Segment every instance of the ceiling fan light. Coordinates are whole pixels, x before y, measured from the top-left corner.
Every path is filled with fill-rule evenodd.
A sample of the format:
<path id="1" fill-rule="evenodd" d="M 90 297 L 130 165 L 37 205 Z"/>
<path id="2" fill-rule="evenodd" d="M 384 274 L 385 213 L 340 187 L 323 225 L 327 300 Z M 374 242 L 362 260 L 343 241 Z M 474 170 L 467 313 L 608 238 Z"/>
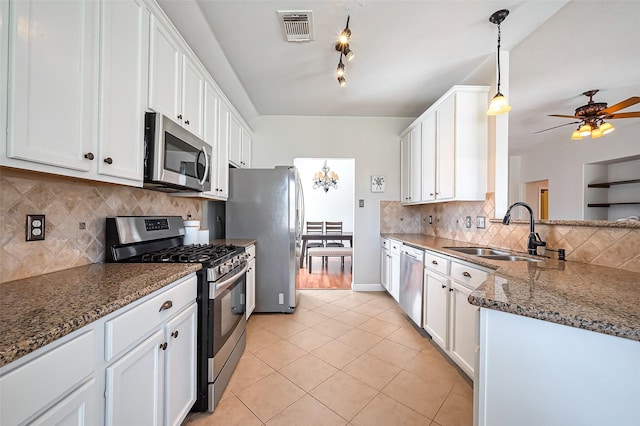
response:
<path id="1" fill-rule="evenodd" d="M 607 122 L 605 122 L 600 125 L 599 129 L 602 133 L 604 135 L 608 134 L 615 130 L 614 126 L 611 124 Z"/>
<path id="2" fill-rule="evenodd" d="M 602 137 L 603 136 L 603 132 L 598 128 L 591 130 L 591 136 L 593 139 Z"/>
<path id="3" fill-rule="evenodd" d="M 507 100 L 499 91 L 494 97 L 491 102 L 487 111 L 486 114 L 492 116 L 500 115 L 508 112 L 512 109 Z"/>
<path id="4" fill-rule="evenodd" d="M 590 135 L 591 133 L 592 128 L 591 127 L 589 124 L 585 124 L 581 126 L 578 131 L 582 137 L 586 137 Z"/>
<path id="5" fill-rule="evenodd" d="M 574 131 L 571 137 L 571 140 L 582 140 L 583 138 L 578 130 L 577 130 L 575 131 Z"/>

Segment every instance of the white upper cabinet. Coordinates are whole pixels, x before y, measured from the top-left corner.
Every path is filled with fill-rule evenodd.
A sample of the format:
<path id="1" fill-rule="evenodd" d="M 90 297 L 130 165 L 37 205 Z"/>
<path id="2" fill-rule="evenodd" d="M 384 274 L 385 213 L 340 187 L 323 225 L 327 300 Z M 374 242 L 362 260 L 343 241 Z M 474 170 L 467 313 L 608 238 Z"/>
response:
<path id="1" fill-rule="evenodd" d="M 229 121 L 229 163 L 238 168 L 247 168 L 251 167 L 251 134 L 243 125 L 239 117 L 233 113 L 231 113 Z"/>
<path id="2" fill-rule="evenodd" d="M 22 160 L 86 172 L 92 170 L 94 162 L 85 156 L 94 157 L 97 109 L 99 2 L 61 1 L 57 2 L 33 1 L 12 1 L 9 5 L 9 14 L 8 131 L 6 154 L 7 158 Z"/>
<path id="3" fill-rule="evenodd" d="M 204 103 L 204 90 L 205 80 L 198 68 L 195 61 L 183 52 L 177 40 L 178 34 L 168 29 L 154 17 L 151 18 L 151 25 L 149 87 L 149 108 L 167 116 L 197 136 L 203 139 Z"/>
<path id="4" fill-rule="evenodd" d="M 219 131 L 219 142 L 217 151 L 218 153 L 218 171 L 215 182 L 215 185 L 218 195 L 224 199 L 228 199 L 229 191 L 229 127 L 231 111 L 229 105 L 222 99 L 220 100 L 218 113 Z"/>
<path id="5" fill-rule="evenodd" d="M 106 1 L 102 3 L 101 70 L 100 79 L 98 135 L 98 152 L 97 165 L 99 174 L 125 178 L 139 182 L 143 180 L 144 130 L 144 112 L 147 100 L 148 77 L 149 13 L 141 0 L 117 1 Z"/>
<path id="6" fill-rule="evenodd" d="M 183 56 L 178 44 L 170 31 L 158 21 L 156 17 L 152 16 L 151 23 L 149 73 L 149 107 L 155 111 L 163 114 L 181 124 L 182 94 L 182 64 Z"/>
<path id="7" fill-rule="evenodd" d="M 250 168 L 252 161 L 251 153 L 252 145 L 252 137 L 250 132 L 243 127 L 242 132 L 242 139 L 241 164 L 243 168 Z"/>
<path id="8" fill-rule="evenodd" d="M 204 113 L 204 91 L 205 81 L 193 62 L 189 60 L 185 57 L 183 61 L 182 110 L 182 123 L 184 127 L 200 138 L 204 137 L 203 123 Z"/>
<path id="9" fill-rule="evenodd" d="M 485 111 L 488 99 L 488 86 L 454 86 L 402 133 L 401 144 L 410 145 L 402 148 L 401 173 L 402 179 L 401 194 L 403 203 L 423 203 L 458 200 L 465 201 L 480 201 L 485 199 L 487 184 L 488 127 Z M 421 158 L 418 162 L 414 157 L 414 153 Z M 419 144 L 414 142 L 419 136 L 421 140 Z M 420 134 L 415 130 L 421 128 Z"/>

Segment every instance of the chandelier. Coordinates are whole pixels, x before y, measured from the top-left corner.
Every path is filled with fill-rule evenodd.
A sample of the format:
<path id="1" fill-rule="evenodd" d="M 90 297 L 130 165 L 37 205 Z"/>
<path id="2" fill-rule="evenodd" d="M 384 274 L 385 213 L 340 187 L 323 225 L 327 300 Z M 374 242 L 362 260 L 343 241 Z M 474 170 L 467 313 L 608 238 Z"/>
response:
<path id="1" fill-rule="evenodd" d="M 324 165 L 321 170 L 323 171 L 316 172 L 312 180 L 314 189 L 322 188 L 326 193 L 331 188 L 337 189 L 337 183 L 339 179 L 338 175 L 330 169 L 327 165 L 327 161 L 325 159 Z"/>

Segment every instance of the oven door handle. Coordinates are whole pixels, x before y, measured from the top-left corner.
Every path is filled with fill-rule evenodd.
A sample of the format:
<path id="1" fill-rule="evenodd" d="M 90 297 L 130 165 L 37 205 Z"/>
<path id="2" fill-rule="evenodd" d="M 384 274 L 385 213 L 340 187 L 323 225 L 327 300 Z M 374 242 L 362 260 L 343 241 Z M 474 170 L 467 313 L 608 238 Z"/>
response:
<path id="1" fill-rule="evenodd" d="M 239 272 L 235 273 L 230 277 L 225 279 L 219 283 L 215 283 L 215 294 L 228 288 L 241 276 L 247 272 L 248 268 L 248 262 L 244 261 L 242 269 Z"/>

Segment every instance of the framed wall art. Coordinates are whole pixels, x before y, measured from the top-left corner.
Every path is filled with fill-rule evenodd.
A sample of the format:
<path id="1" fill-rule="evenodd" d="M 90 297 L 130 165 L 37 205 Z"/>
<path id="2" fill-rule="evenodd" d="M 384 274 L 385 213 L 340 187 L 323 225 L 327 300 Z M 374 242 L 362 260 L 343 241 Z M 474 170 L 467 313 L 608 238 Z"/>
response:
<path id="1" fill-rule="evenodd" d="M 375 176 L 371 176 L 371 191 L 375 193 L 376 192 L 384 192 L 385 190 L 385 177 L 381 175 L 373 175 Z"/>

